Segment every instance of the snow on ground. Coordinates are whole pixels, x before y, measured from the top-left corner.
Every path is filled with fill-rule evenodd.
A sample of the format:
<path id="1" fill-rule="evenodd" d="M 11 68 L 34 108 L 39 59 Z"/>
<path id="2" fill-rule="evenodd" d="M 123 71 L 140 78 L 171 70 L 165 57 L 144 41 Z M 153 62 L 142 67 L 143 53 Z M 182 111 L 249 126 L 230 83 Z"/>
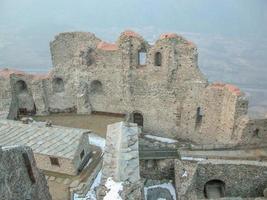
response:
<path id="1" fill-rule="evenodd" d="M 206 159 L 202 158 L 196 158 L 192 157 L 182 156 L 181 159 L 182 160 L 197 161 L 202 161 Z"/>
<path id="2" fill-rule="evenodd" d="M 101 185 L 100 184 L 101 179 L 102 171 L 99 171 L 99 172 L 92 185 L 90 189 L 84 198 L 77 197 L 79 196 L 76 194 L 74 194 L 74 196 L 73 200 L 97 200 L 96 197 L 96 191 L 95 191 L 97 186 Z"/>
<path id="3" fill-rule="evenodd" d="M 102 150 L 103 151 L 104 151 L 105 145 L 105 139 L 93 133 L 89 134 L 89 142 L 92 146 L 93 145 L 100 147 Z"/>
<path id="4" fill-rule="evenodd" d="M 144 190 L 145 200 L 147 200 L 147 193 L 149 189 L 156 188 L 163 188 L 169 190 L 169 191 L 172 196 L 174 200 L 176 200 L 176 196 L 175 189 L 172 183 L 168 182 L 170 183 L 164 183 L 159 185 L 155 185 L 147 187 L 144 187 Z"/>
<path id="5" fill-rule="evenodd" d="M 171 143 L 169 144 L 176 143 L 179 141 L 173 139 L 161 137 L 150 135 L 145 135 L 145 137 L 151 139 L 166 143 Z"/>
<path id="6" fill-rule="evenodd" d="M 105 185 L 107 187 L 108 191 L 103 199 L 104 200 L 122 200 L 121 195 L 120 197 L 119 192 L 123 189 L 122 182 L 117 182 L 113 181 L 111 177 L 109 177 L 106 182 Z"/>
<path id="7" fill-rule="evenodd" d="M 0 111 L 0 119 L 7 119 L 8 113 L 9 112 L 6 112 Z"/>

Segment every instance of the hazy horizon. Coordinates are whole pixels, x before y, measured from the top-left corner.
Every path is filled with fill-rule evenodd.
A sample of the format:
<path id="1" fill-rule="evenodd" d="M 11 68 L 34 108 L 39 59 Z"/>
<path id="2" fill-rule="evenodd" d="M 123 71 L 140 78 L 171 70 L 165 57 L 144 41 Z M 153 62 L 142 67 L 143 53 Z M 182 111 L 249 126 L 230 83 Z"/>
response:
<path id="1" fill-rule="evenodd" d="M 0 0 L 0 68 L 10 67 L 31 72 L 45 72 L 52 68 L 49 47 L 49 43 L 59 32 L 74 31 L 83 31 L 95 33 L 97 37 L 107 41 L 114 42 L 122 31 L 126 29 L 131 29 L 141 34 L 149 41 L 155 41 L 162 32 L 176 32 L 197 44 L 199 53 L 199 65 L 202 71 L 210 81 L 222 81 L 236 84 L 244 90 L 251 101 L 250 106 L 254 111 L 267 112 L 267 81 L 266 77 L 267 71 L 267 0 L 226 0 L 222 1 L 206 0 L 167 0 L 163 1 L 157 0 L 115 0 L 111 1 L 61 0 L 54 1 L 50 0 L 43 1 L 39 0 Z"/>

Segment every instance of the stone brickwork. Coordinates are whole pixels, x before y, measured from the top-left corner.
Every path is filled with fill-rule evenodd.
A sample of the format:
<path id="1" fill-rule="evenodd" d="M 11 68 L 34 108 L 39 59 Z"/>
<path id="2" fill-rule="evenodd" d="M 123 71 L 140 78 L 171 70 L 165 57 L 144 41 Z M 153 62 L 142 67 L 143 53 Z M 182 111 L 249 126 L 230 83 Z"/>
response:
<path id="1" fill-rule="evenodd" d="M 247 139 L 239 140 L 239 135 L 247 136 L 245 128 L 249 124 L 239 123 L 240 119 L 247 115 L 248 102 L 243 93 L 234 85 L 219 83 L 209 83 L 200 71 L 198 65 L 198 55 L 196 46 L 179 35 L 172 33 L 162 34 L 158 40 L 152 45 L 147 42 L 138 34 L 132 31 L 124 31 L 115 43 L 107 43 L 98 38 L 93 33 L 77 32 L 60 33 L 50 44 L 53 67 L 49 74 L 41 75 L 30 75 L 18 71 L 5 69 L 0 71 L 0 85 L 5 89 L 0 91 L 0 113 L 9 112 L 9 118 L 16 118 L 19 108 L 30 107 L 21 104 L 20 95 L 15 89 L 16 83 L 22 79 L 26 84 L 28 89 L 24 98 L 28 99 L 37 114 L 42 114 L 62 112 L 90 113 L 94 111 L 126 114 L 135 122 L 135 113 L 141 115 L 142 121 L 139 116 L 139 121 L 143 127 L 143 131 L 159 136 L 190 140 L 200 144 L 217 144 L 239 143 Z"/>
<path id="2" fill-rule="evenodd" d="M 225 199 L 233 199 L 237 198 L 242 199 L 254 199 L 259 197 L 263 197 L 265 189 L 267 185 L 267 176 L 266 172 L 267 168 L 266 162 L 239 160 L 204 160 L 192 159 L 191 161 L 187 160 L 176 160 L 175 165 L 175 178 L 178 200 L 196 199 L 206 199 L 208 195 L 214 195 L 217 189 L 221 186 L 221 193 Z M 210 186 L 208 184 L 213 182 Z M 207 198 L 212 200 L 213 198 Z"/>
<path id="3" fill-rule="evenodd" d="M 36 166 L 34 158 L 33 153 L 30 148 L 26 147 L 4 147 L 0 149 L 0 199 L 7 200 L 19 200 L 23 199 L 40 200 L 52 200 L 52 199 L 49 193 L 47 183 L 45 177 L 42 173 Z"/>
<path id="4" fill-rule="evenodd" d="M 112 178 L 112 180 L 118 183 L 122 183 L 123 188 L 120 194 L 121 198 L 131 200 L 137 199 L 141 199 L 141 189 L 142 187 L 140 179 L 139 161 L 138 140 L 138 136 L 140 132 L 136 124 L 128 123 L 124 122 L 121 122 L 109 125 L 108 124 L 105 152 L 103 162 L 101 182 L 101 186 L 98 193 L 99 199 L 103 199 L 108 191 L 105 185 L 108 179 Z"/>

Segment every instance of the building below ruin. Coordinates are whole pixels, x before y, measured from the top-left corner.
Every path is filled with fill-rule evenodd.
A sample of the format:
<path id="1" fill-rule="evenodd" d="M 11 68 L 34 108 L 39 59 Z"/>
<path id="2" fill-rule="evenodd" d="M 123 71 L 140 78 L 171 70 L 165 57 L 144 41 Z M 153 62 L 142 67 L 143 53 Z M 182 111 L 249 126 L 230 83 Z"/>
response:
<path id="1" fill-rule="evenodd" d="M 88 134 L 89 130 L 70 128 L 55 126 L 48 127 L 43 123 L 34 123 L 24 124 L 20 121 L 4 120 L 0 120 L 0 145 L 4 146 L 21 145 L 31 147 L 36 161 L 37 167 L 43 171 L 47 179 L 50 192 L 54 200 L 62 200 L 69 199 L 73 192 L 82 194 L 88 192 L 88 181 L 90 183 L 98 171 L 95 170 L 99 164 L 101 156 L 101 151 L 100 149 L 89 144 Z"/>

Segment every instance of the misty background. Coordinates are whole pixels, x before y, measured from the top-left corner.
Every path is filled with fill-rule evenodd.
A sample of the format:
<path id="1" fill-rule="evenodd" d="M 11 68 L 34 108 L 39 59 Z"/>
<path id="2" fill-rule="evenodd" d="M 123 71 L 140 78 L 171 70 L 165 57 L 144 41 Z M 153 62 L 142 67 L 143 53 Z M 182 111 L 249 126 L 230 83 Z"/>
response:
<path id="1" fill-rule="evenodd" d="M 151 43 L 155 41 L 162 32 L 177 32 L 197 44 L 199 55 L 199 65 L 203 73 L 208 77 L 209 81 L 222 81 L 238 85 L 246 94 L 250 101 L 250 113 L 254 116 L 263 116 L 267 111 L 267 0 L 261 0 L 44 0 L 0 0 L 0 68 L 14 68 L 30 72 L 46 72 L 52 67 L 49 49 L 49 43 L 59 32 L 74 31 L 85 31 L 95 33 L 97 37 L 113 43 L 124 29 L 132 29 L 140 34 Z"/>

